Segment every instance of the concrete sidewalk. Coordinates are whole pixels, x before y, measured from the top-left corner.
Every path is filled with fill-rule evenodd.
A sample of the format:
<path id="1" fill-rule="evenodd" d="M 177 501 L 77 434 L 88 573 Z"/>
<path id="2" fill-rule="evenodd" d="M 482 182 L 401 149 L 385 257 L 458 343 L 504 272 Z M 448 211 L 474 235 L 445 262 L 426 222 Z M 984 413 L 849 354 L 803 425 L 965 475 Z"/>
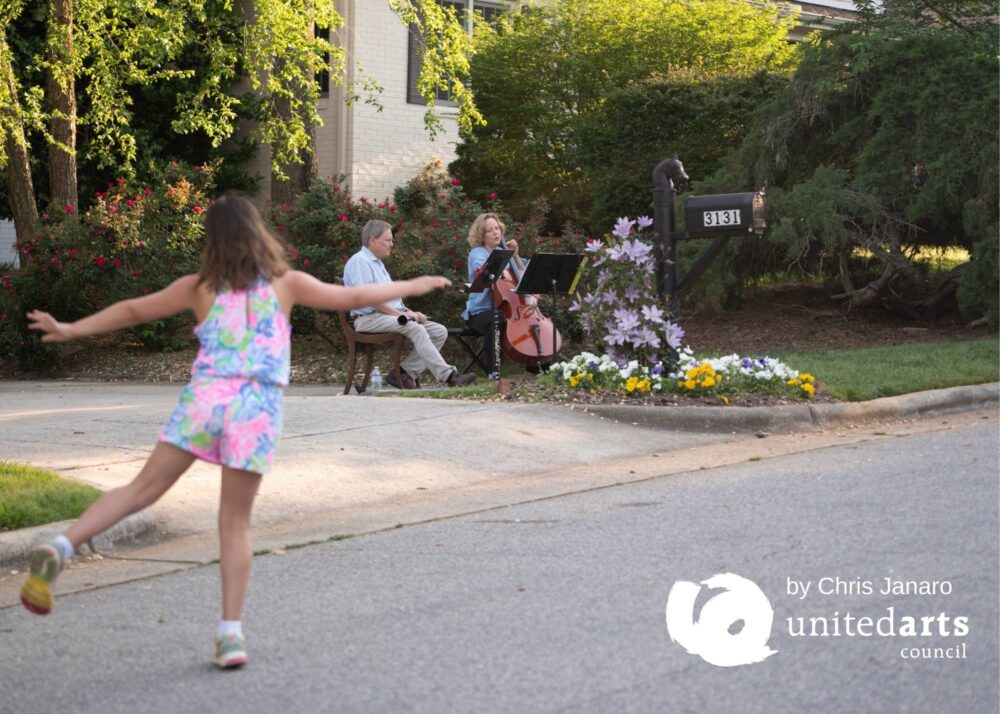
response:
<path id="1" fill-rule="evenodd" d="M 856 431 L 864 424 L 895 422 L 894 434 L 920 428 L 912 420 L 983 409 L 982 418 L 996 418 L 1000 384 L 990 384 L 927 392 L 857 404 L 807 405 L 765 408 L 682 407 L 577 407 L 480 401 L 342 396 L 338 387 L 292 387 L 287 390 L 285 430 L 274 470 L 266 476 L 255 508 L 254 539 L 258 549 L 272 550 L 609 485 L 842 443 L 851 429 L 851 438 L 881 438 L 889 430 Z M 0 382 L 0 459 L 48 468 L 106 491 L 133 479 L 154 445 L 159 431 L 176 403 L 180 386 L 81 382 Z M 218 468 L 198 462 L 151 511 L 138 514 L 95 543 L 99 552 L 122 559 L 109 576 L 109 565 L 94 559 L 76 563 L 60 580 L 61 592 L 212 562 L 218 555 L 215 537 L 219 485 Z M 0 608 L 10 604 L 28 550 L 65 526 L 55 525 L 0 535 Z"/>

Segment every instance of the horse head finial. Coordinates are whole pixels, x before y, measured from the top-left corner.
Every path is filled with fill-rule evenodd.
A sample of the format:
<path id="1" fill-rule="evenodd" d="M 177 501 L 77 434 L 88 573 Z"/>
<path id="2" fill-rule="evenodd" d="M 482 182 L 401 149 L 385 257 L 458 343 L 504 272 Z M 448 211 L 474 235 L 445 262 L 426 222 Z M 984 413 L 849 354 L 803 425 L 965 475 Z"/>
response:
<path id="1" fill-rule="evenodd" d="M 683 163 L 679 160 L 678 156 L 675 154 L 659 163 L 653 171 L 653 182 L 655 187 L 660 188 L 668 188 L 667 179 L 672 180 L 675 185 L 689 182 L 689 178 L 684 169 Z"/>

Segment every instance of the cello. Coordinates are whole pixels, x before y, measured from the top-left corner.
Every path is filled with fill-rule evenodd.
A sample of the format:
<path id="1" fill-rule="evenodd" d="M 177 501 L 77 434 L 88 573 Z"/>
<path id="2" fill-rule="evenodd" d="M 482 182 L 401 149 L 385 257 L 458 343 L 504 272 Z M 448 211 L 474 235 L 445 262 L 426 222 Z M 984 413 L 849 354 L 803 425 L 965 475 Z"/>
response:
<path id="1" fill-rule="evenodd" d="M 542 314 L 536 299 L 515 291 L 523 273 L 512 260 L 494 286 L 493 300 L 495 308 L 500 310 L 506 319 L 506 327 L 502 336 L 502 348 L 505 355 L 513 362 L 527 366 L 548 364 L 554 361 L 553 346 L 553 332 L 555 336 L 555 353 L 561 349 L 562 337 L 549 318 Z M 507 249 L 505 241 L 501 238 L 499 247 Z"/>

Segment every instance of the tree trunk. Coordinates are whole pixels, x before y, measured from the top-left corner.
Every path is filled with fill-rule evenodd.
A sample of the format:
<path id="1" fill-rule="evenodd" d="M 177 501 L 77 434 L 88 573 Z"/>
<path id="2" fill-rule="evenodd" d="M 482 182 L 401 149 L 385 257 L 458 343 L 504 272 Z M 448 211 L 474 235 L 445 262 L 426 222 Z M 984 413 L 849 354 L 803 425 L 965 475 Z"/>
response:
<path id="1" fill-rule="evenodd" d="M 306 121 L 306 129 L 309 135 L 309 148 L 299 152 L 300 162 L 285 164 L 282 168 L 285 178 L 280 177 L 276 172 L 272 171 L 271 180 L 271 206 L 278 206 L 292 203 L 296 197 L 305 192 L 313 182 L 317 174 L 314 156 L 315 144 L 315 129 L 310 123 Z M 290 119 L 291 111 L 288 100 L 279 99 L 275 101 L 279 115 L 285 120 Z"/>
<path id="2" fill-rule="evenodd" d="M 309 188 L 315 175 L 315 166 L 311 152 L 305 150 L 302 154 L 303 163 L 296 163 L 286 164 L 283 168 L 286 178 L 279 177 L 276 173 L 272 173 L 271 182 L 271 206 L 279 206 L 283 204 L 291 204 L 295 199 Z"/>
<path id="3" fill-rule="evenodd" d="M 13 71 L 10 52 L 5 39 L 0 34 L 0 79 L 8 98 L 6 102 L 0 103 L 0 122 L 7 132 L 4 148 L 7 162 L 6 171 L 7 188 L 16 231 L 19 260 L 23 267 L 29 262 L 28 244 L 36 235 L 38 216 L 19 99 L 19 89 Z"/>
<path id="4" fill-rule="evenodd" d="M 72 70 L 73 42 L 73 0 L 49 0 L 49 23 L 48 56 L 51 66 L 48 73 L 47 88 L 48 100 L 53 114 L 50 127 L 52 138 L 49 149 L 50 210 L 61 211 L 68 205 L 78 206 L 76 154 L 76 119 L 77 115 L 74 78 Z"/>

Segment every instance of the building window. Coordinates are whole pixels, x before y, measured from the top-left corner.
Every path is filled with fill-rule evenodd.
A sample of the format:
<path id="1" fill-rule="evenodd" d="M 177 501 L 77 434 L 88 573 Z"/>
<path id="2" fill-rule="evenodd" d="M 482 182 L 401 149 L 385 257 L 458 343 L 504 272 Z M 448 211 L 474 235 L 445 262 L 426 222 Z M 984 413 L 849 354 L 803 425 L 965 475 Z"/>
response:
<path id="1" fill-rule="evenodd" d="M 459 20 L 471 34 L 473 22 L 481 18 L 487 22 L 494 22 L 509 6 L 501 2 L 485 2 L 481 0 L 436 0 L 440 5 L 453 8 Z M 407 102 L 414 104 L 427 104 L 426 99 L 418 92 L 417 83 L 421 69 L 423 40 L 415 26 L 411 25 L 408 32 L 408 64 L 407 87 Z M 449 92 L 439 91 L 436 97 L 437 103 L 447 106 L 456 106 Z"/>
<path id="2" fill-rule="evenodd" d="M 317 73 L 315 77 L 321 97 L 328 97 L 330 92 L 330 73 L 329 68 L 330 56 L 329 52 L 324 52 L 323 56 L 326 67 L 326 69 Z M 315 27 L 314 32 L 315 37 L 329 42 L 330 38 L 330 29 Z"/>

